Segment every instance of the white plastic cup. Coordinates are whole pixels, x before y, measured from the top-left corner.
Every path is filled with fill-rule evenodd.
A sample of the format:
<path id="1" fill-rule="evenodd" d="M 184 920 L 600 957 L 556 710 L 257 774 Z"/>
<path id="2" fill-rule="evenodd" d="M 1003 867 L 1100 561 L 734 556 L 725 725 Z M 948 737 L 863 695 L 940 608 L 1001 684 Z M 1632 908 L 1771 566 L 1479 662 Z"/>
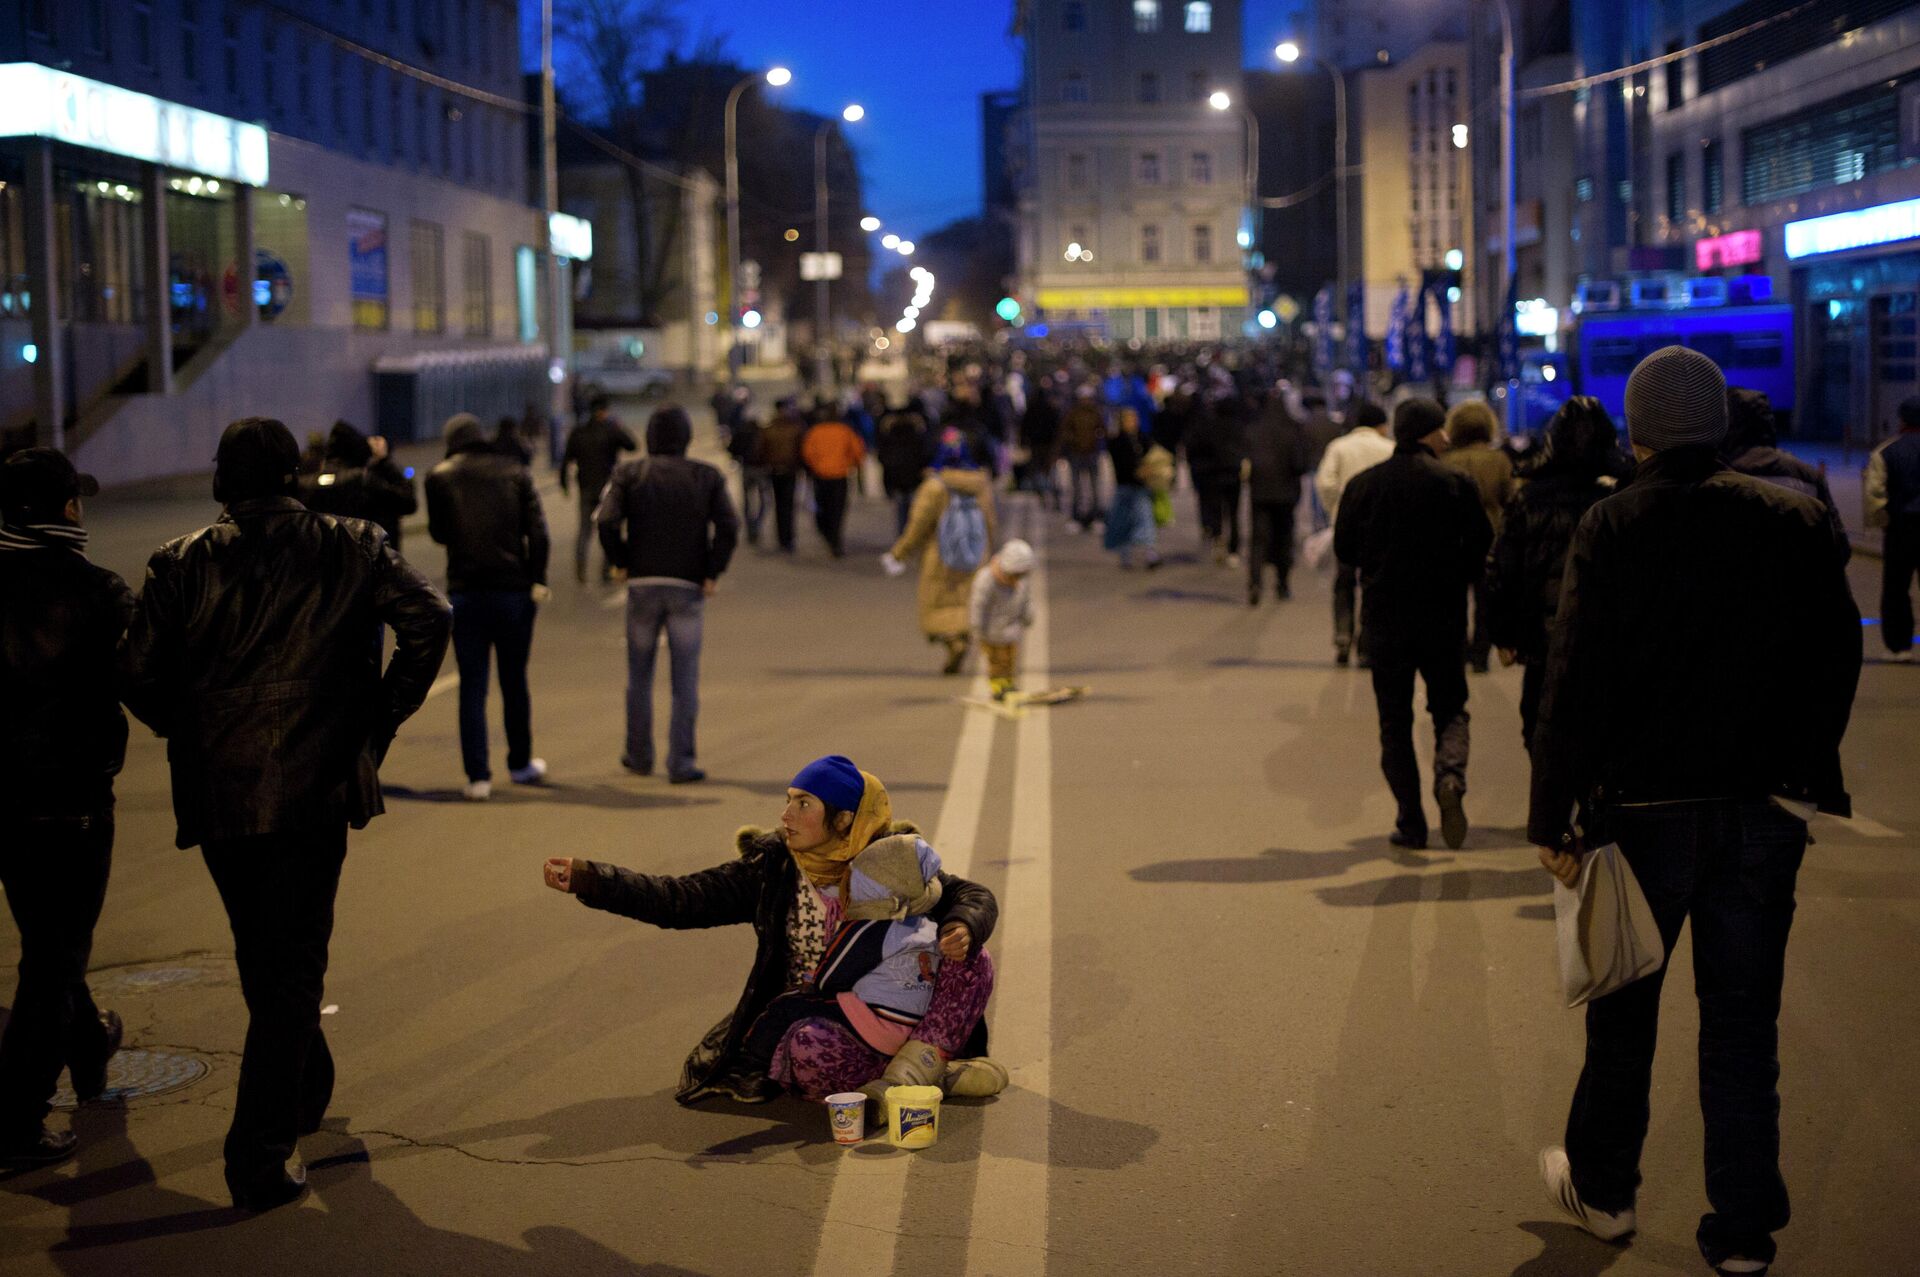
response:
<path id="1" fill-rule="evenodd" d="M 855 1145 L 862 1142 L 865 1132 L 865 1108 L 868 1097 L 862 1092 L 846 1092 L 829 1095 L 826 1099 L 833 1141 L 841 1145 Z"/>

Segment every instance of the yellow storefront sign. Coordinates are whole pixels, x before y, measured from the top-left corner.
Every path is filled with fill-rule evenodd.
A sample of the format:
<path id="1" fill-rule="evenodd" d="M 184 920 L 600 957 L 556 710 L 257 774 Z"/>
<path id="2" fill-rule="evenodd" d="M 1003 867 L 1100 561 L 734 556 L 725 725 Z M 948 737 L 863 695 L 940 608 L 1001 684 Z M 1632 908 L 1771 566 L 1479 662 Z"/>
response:
<path id="1" fill-rule="evenodd" d="M 1238 307 L 1247 305 L 1247 291 L 1240 286 L 1167 287 L 1136 286 L 1130 287 L 1042 288 L 1038 290 L 1037 302 L 1042 309 L 1076 311 L 1169 307 Z"/>

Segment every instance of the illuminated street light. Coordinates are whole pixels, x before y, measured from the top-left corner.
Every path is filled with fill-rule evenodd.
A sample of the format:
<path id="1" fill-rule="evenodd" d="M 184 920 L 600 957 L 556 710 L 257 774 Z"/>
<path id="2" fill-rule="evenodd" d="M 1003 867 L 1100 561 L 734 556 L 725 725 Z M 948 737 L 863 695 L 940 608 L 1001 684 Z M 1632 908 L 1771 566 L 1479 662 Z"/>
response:
<path id="1" fill-rule="evenodd" d="M 916 247 L 913 241 L 906 240 L 901 240 L 897 246 L 897 251 L 904 256 L 911 256 L 914 252 Z"/>
<path id="2" fill-rule="evenodd" d="M 762 316 L 757 310 L 749 309 L 741 316 L 741 325 L 748 329 L 758 328 L 762 322 Z"/>
<path id="3" fill-rule="evenodd" d="M 1232 106 L 1232 100 L 1229 94 L 1223 91 L 1214 91 L 1209 98 L 1209 104 L 1215 111 L 1226 111 Z"/>
<path id="4" fill-rule="evenodd" d="M 865 115 L 864 107 L 858 104 L 850 104 L 842 111 L 842 116 L 845 121 L 851 123 L 859 122 Z"/>
<path id="5" fill-rule="evenodd" d="M 1449 270 L 1458 271 L 1462 269 L 1464 264 L 1464 254 L 1461 249 L 1455 248 L 1447 251 L 1444 258 L 1446 266 Z"/>
<path id="6" fill-rule="evenodd" d="M 781 66 L 775 66 L 767 71 L 765 77 L 767 83 L 774 87 L 783 87 L 791 81 L 792 75 L 789 69 Z"/>
<path id="7" fill-rule="evenodd" d="M 883 247 L 889 250 L 897 249 L 901 241 L 899 236 L 895 234 L 890 233 L 882 238 L 881 242 Z"/>
<path id="8" fill-rule="evenodd" d="M 1301 56 L 1301 50 L 1299 45 L 1292 41 L 1286 41 L 1279 44 L 1275 50 L 1276 57 L 1281 61 L 1290 64 L 1298 61 Z"/>
<path id="9" fill-rule="evenodd" d="M 921 312 L 918 306 L 910 305 L 903 310 L 903 317 L 910 319 L 917 319 Z"/>
<path id="10" fill-rule="evenodd" d="M 881 225 L 881 221 L 876 217 L 870 215 L 863 218 L 860 223 L 862 231 L 870 233 L 879 229 Z"/>
<path id="11" fill-rule="evenodd" d="M 916 320 L 909 318 L 902 318 L 895 326 L 897 332 L 904 334 L 913 331 L 917 326 Z"/>
<path id="12" fill-rule="evenodd" d="M 1469 135 L 1468 125 L 1464 123 L 1453 124 L 1451 131 L 1451 137 L 1453 146 L 1458 149 L 1467 148 Z"/>
<path id="13" fill-rule="evenodd" d="M 1271 309 L 1262 309 L 1256 317 L 1261 328 L 1270 330 L 1276 327 L 1278 320 L 1277 316 Z"/>

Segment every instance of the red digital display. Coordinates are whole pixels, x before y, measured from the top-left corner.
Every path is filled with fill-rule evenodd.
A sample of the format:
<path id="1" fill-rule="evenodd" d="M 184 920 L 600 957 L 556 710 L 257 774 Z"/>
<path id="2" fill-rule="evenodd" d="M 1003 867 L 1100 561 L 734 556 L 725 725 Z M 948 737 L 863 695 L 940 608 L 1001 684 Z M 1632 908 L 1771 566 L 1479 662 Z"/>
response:
<path id="1" fill-rule="evenodd" d="M 1764 256 L 1762 234 L 1758 228 L 1727 233 L 1720 236 L 1697 240 L 1694 246 L 1696 269 L 1703 272 L 1721 268 L 1739 267 L 1760 262 Z"/>

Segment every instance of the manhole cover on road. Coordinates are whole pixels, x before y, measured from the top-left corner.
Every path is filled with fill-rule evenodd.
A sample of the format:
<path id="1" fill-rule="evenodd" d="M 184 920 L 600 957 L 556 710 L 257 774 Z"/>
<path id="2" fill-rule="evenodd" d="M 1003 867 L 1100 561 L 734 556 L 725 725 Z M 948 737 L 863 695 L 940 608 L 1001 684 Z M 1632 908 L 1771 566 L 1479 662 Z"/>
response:
<path id="1" fill-rule="evenodd" d="M 210 1070 L 207 1062 L 195 1056 L 178 1052 L 123 1049 L 108 1063 L 107 1088 L 101 1097 L 102 1101 L 120 1101 L 162 1094 L 183 1088 L 205 1077 Z M 55 1109 L 72 1109 L 78 1101 L 68 1081 L 56 1091 L 50 1102 Z"/>

